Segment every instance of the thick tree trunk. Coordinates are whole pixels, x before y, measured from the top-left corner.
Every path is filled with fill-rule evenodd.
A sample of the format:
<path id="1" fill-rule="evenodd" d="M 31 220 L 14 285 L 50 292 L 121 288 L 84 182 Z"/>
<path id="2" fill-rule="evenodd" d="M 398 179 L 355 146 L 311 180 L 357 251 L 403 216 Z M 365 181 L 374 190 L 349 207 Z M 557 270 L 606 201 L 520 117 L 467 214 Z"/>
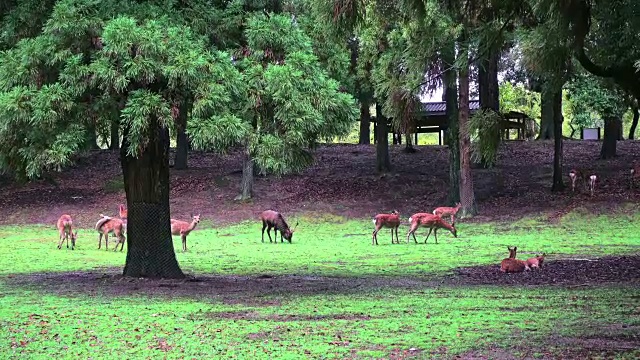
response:
<path id="1" fill-rule="evenodd" d="M 547 88 L 549 87 L 544 85 L 541 94 L 541 117 L 540 132 L 538 138 L 540 140 L 546 140 L 554 138 L 554 95 L 553 90 Z"/>
<path id="2" fill-rule="evenodd" d="M 619 131 L 619 127 L 621 122 L 619 117 L 612 116 L 608 116 L 604 118 L 604 135 L 600 158 L 605 159 L 613 158 L 617 156 L 616 151 L 618 137 Z"/>
<path id="3" fill-rule="evenodd" d="M 564 190 L 563 176 L 562 172 L 563 164 L 563 148 L 562 125 L 564 119 L 562 113 L 562 90 L 555 92 L 553 99 L 553 120 L 554 127 L 553 131 L 554 135 L 554 155 L 553 176 L 552 191 L 557 192 Z"/>
<path id="4" fill-rule="evenodd" d="M 120 148 L 119 139 L 120 141 L 119 134 L 119 126 L 120 124 L 119 119 L 114 119 L 116 120 L 112 120 L 110 130 L 110 149 L 113 150 L 117 150 Z"/>
<path id="5" fill-rule="evenodd" d="M 188 165 L 188 157 L 189 145 L 188 138 L 186 133 L 186 129 L 188 116 L 188 112 L 186 107 L 186 103 L 187 102 L 183 101 L 178 113 L 177 122 L 177 137 L 175 158 L 174 165 L 175 170 L 182 170 L 187 169 Z"/>
<path id="6" fill-rule="evenodd" d="M 132 157 L 127 154 L 130 145 L 127 138 L 129 130 L 126 126 L 123 130 L 123 143 L 121 149 L 121 163 L 127 200 L 128 215 L 127 234 L 127 255 L 123 275 L 133 277 L 158 278 L 185 278 L 179 266 L 175 255 L 170 228 L 169 183 L 169 145 L 170 141 L 168 129 L 160 127 L 158 120 L 154 118 L 150 121 L 148 133 L 149 142 L 137 159 Z"/>
<path id="7" fill-rule="evenodd" d="M 443 47 L 442 58 L 446 69 L 443 74 L 444 92 L 444 96 L 446 104 L 446 116 L 448 120 L 448 129 L 446 133 L 448 137 L 447 142 L 449 149 L 449 180 L 448 201 L 449 205 L 453 206 L 460 201 L 460 154 L 459 141 L 457 79 L 457 72 L 451 68 L 455 60 L 455 43 L 453 42 L 444 48 Z"/>
<path id="8" fill-rule="evenodd" d="M 389 172 L 391 167 L 390 162 L 388 144 L 388 131 L 387 118 L 381 114 L 382 112 L 381 106 L 377 101 L 376 106 L 377 133 L 376 160 L 377 158 L 377 172 Z"/>
<path id="9" fill-rule="evenodd" d="M 241 194 L 234 199 L 238 200 L 247 200 L 253 197 L 254 171 L 254 162 L 249 152 L 249 148 L 245 148 L 243 159 L 242 177 L 241 184 Z"/>
<path id="10" fill-rule="evenodd" d="M 500 49 L 494 46 L 489 52 L 481 61 L 478 70 L 479 99 L 481 109 L 490 109 L 496 112 L 500 112 L 499 93 L 498 70 L 498 63 L 500 56 Z"/>
<path id="11" fill-rule="evenodd" d="M 633 114 L 633 118 L 629 133 L 628 139 L 632 141 L 635 137 L 635 133 L 638 123 L 639 118 L 640 120 L 640 111 L 638 107 L 634 107 L 632 108 Z"/>
<path id="12" fill-rule="evenodd" d="M 460 154 L 460 201 L 463 207 L 460 209 L 462 218 L 471 217 L 477 214 L 477 208 L 475 199 L 471 169 L 471 146 L 469 124 L 469 118 L 470 114 L 469 105 L 469 70 L 467 49 L 464 47 L 461 55 L 467 64 L 460 70 L 459 83 L 459 107 Z"/>
<path id="13" fill-rule="evenodd" d="M 370 145 L 370 129 L 371 117 L 369 109 L 370 104 L 367 102 L 360 102 L 360 123 L 359 140 L 359 144 L 363 144 Z"/>

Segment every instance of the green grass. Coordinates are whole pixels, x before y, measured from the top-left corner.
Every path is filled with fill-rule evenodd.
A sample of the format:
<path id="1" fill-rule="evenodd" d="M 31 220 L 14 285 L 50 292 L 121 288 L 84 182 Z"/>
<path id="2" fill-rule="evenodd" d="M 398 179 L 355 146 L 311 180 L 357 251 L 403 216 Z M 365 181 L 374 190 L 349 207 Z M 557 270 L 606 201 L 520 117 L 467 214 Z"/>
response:
<path id="1" fill-rule="evenodd" d="M 640 246 L 640 214 L 598 217 L 576 211 L 552 226 L 542 219 L 527 219 L 509 224 L 459 224 L 459 238 L 440 230 L 438 246 L 430 236 L 428 244 L 390 244 L 389 230 L 379 232 L 379 246 L 371 246 L 371 220 L 348 220 L 337 217 L 291 218 L 289 222 L 301 221 L 292 244 L 260 242 L 260 224 L 254 222 L 219 228 L 202 227 L 188 237 L 189 253 L 176 252 L 184 271 L 201 276 L 242 275 L 294 275 L 337 276 L 353 279 L 353 287 L 336 291 L 254 291 L 240 280 L 236 286 L 237 293 L 219 290 L 214 279 L 201 284 L 193 294 L 150 289 L 122 295 L 113 291 L 128 284 L 127 280 L 94 281 L 92 289 L 75 285 L 73 276 L 59 284 L 38 280 L 25 283 L 23 274 L 43 272 L 104 271 L 104 267 L 123 267 L 126 253 L 97 250 L 97 232 L 81 229 L 76 251 L 56 249 L 57 232 L 50 226 L 0 227 L 0 358 L 9 358 L 237 358 L 242 359 L 359 358 L 389 358 L 391 354 L 415 355 L 419 358 L 448 357 L 471 351 L 490 355 L 499 348 L 514 356 L 552 357 L 568 346 L 566 341 L 594 338 L 625 339 L 638 344 L 640 290 L 630 286 L 578 288 L 547 287 L 451 286 L 446 285 L 357 287 L 360 280 L 379 275 L 396 281 L 447 272 L 459 266 L 496 264 L 507 255 L 506 245 L 518 245 L 520 258 L 545 251 L 552 259 L 638 253 Z M 623 352 L 620 357 L 632 358 L 640 352 Z M 406 242 L 406 223 L 398 233 Z M 173 246 L 181 249 L 177 236 Z M 422 242 L 426 234 L 422 231 L 418 239 Z"/>

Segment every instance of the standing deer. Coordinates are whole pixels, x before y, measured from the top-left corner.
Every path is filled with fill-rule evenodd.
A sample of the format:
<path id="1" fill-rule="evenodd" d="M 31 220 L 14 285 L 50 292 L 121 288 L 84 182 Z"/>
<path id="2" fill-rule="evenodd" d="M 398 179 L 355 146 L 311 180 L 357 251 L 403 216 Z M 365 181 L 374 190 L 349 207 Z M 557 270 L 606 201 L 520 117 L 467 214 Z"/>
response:
<path id="1" fill-rule="evenodd" d="M 593 174 L 589 176 L 589 188 L 590 194 L 593 198 L 597 176 L 594 174 Z"/>
<path id="2" fill-rule="evenodd" d="M 581 181 L 586 190 L 590 192 L 591 196 L 593 196 L 595 188 L 595 183 L 597 179 L 597 175 L 594 174 L 590 175 L 586 175 L 589 173 L 586 171 L 580 171 L 576 169 L 572 169 L 569 173 L 569 177 L 571 181 L 572 192 L 575 192 L 577 180 Z"/>
<path id="3" fill-rule="evenodd" d="M 270 242 L 272 242 L 270 232 L 273 227 L 274 233 L 275 242 L 277 243 L 277 231 L 280 231 L 281 237 L 281 244 L 283 241 L 283 237 L 288 240 L 289 243 L 291 243 L 293 234 L 298 224 L 298 221 L 292 230 L 290 229 L 283 216 L 279 212 L 271 210 L 264 210 L 259 217 L 262 222 L 262 241 L 264 244 L 264 232 L 266 227 L 267 232 Z"/>
<path id="4" fill-rule="evenodd" d="M 531 269 L 537 268 L 541 269 L 546 255 L 547 254 L 543 252 L 543 254 L 542 255 L 527 259 L 526 262 L 527 266 Z"/>
<path id="5" fill-rule="evenodd" d="M 508 246 L 509 254 L 509 258 L 504 259 L 502 260 L 500 269 L 502 272 L 509 273 L 522 272 L 526 270 L 530 270 L 529 266 L 526 261 L 516 259 L 517 247 L 512 248 Z"/>
<path id="6" fill-rule="evenodd" d="M 435 209 L 434 208 L 433 214 L 442 217 L 446 216 L 450 216 L 451 218 L 451 223 L 454 224 L 455 222 L 455 216 L 462 206 L 461 203 L 458 202 L 455 207 L 439 207 Z"/>
<path id="7" fill-rule="evenodd" d="M 580 176 L 579 170 L 573 169 L 569 171 L 569 176 L 571 183 L 572 188 L 572 192 L 576 192 L 575 191 L 576 182 Z"/>
<path id="8" fill-rule="evenodd" d="M 195 229 L 200 220 L 200 214 L 196 215 L 192 215 L 192 220 L 189 224 L 189 222 L 172 219 L 170 220 L 171 224 L 171 231 L 172 235 L 179 235 L 181 236 L 183 252 L 187 251 L 186 239 L 190 232 Z"/>
<path id="9" fill-rule="evenodd" d="M 58 219 L 57 223 L 57 227 L 59 231 L 60 240 L 57 247 L 57 248 L 61 250 L 62 244 L 66 238 L 67 244 L 67 248 L 69 248 L 69 238 L 70 236 L 72 245 L 70 249 L 74 250 L 77 237 L 77 229 L 74 234 L 72 227 L 73 226 L 72 219 L 70 215 L 64 214 Z"/>
<path id="10" fill-rule="evenodd" d="M 395 235 L 397 243 L 399 244 L 399 240 L 397 231 L 400 224 L 400 218 L 399 214 L 395 209 L 389 214 L 378 214 L 373 218 L 373 222 L 375 226 L 373 233 L 372 245 L 378 245 L 377 238 L 377 234 L 383 227 L 392 229 L 391 230 L 392 244 L 394 244 L 393 234 L 395 229 Z"/>
<path id="11" fill-rule="evenodd" d="M 95 228 L 99 233 L 99 245 L 98 249 L 102 248 L 101 247 L 102 238 L 104 235 L 105 241 L 105 249 L 108 250 L 108 234 L 113 233 L 117 237 L 118 241 L 113 251 L 117 251 L 118 244 L 121 244 L 121 250 L 122 252 L 126 239 L 124 235 L 124 224 L 121 219 L 113 218 L 100 214 L 101 218 L 96 224 Z"/>
<path id="12" fill-rule="evenodd" d="M 457 239 L 457 231 L 454 224 L 449 224 L 444 221 L 440 216 L 429 213 L 416 213 L 409 218 L 409 222 L 411 223 L 411 227 L 407 235 L 407 243 L 409 243 L 411 234 L 413 236 L 414 242 L 417 243 L 415 235 L 415 231 L 420 227 L 429 227 L 429 232 L 424 242 L 425 244 L 432 231 L 434 231 L 435 241 L 437 245 L 437 229 L 442 228 L 449 230 Z"/>

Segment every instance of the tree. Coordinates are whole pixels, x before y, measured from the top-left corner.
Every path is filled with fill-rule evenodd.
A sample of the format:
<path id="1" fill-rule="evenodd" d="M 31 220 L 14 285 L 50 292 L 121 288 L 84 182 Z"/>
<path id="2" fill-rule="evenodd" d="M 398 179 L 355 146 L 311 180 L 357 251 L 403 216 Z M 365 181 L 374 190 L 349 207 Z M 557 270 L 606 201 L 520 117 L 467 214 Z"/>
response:
<path id="1" fill-rule="evenodd" d="M 475 199 L 471 169 L 471 158 L 470 154 L 471 150 L 469 124 L 470 111 L 469 110 L 469 64 L 468 45 L 462 45 L 460 57 L 464 63 L 459 72 L 459 103 L 460 107 L 459 112 L 460 144 L 460 167 L 461 171 L 460 178 L 460 200 L 462 205 L 461 212 L 461 217 L 471 217 L 477 214 L 477 208 Z"/>

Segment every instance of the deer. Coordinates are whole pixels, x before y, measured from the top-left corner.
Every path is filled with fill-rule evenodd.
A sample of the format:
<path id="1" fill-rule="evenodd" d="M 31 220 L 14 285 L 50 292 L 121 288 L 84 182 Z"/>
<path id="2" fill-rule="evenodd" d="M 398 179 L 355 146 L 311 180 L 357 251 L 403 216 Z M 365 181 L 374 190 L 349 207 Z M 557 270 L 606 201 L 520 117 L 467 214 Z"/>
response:
<path id="1" fill-rule="evenodd" d="M 71 245 L 72 243 L 71 249 L 74 250 L 77 237 L 77 229 L 74 233 L 72 228 L 73 224 L 71 216 L 64 213 L 57 221 L 57 227 L 59 232 L 60 240 L 57 247 L 58 249 L 62 249 L 62 244 L 66 238 L 67 248 L 69 248 L 69 238 L 71 238 Z"/>
<path id="2" fill-rule="evenodd" d="M 171 224 L 171 231 L 172 235 L 179 235 L 181 236 L 183 252 L 187 251 L 186 239 L 190 232 L 193 231 L 198 224 L 200 220 L 200 214 L 196 215 L 191 214 L 192 219 L 191 223 L 184 221 L 172 219 L 170 220 Z"/>
<path id="3" fill-rule="evenodd" d="M 394 244 L 393 234 L 395 229 L 395 235 L 397 243 L 399 244 L 399 240 L 397 231 L 400 224 L 400 217 L 398 211 L 394 210 L 389 214 L 377 214 L 373 219 L 373 224 L 375 225 L 375 229 L 373 233 L 372 245 L 378 245 L 377 238 L 377 234 L 383 227 L 392 229 L 391 230 L 392 244 Z"/>
<path id="4" fill-rule="evenodd" d="M 634 163 L 630 169 L 630 189 L 633 189 L 635 186 L 635 182 L 639 177 L 640 179 L 640 164 L 634 162 Z"/>
<path id="5" fill-rule="evenodd" d="M 595 188 L 595 183 L 597 179 L 597 175 L 593 174 L 588 176 L 586 171 L 580 171 L 574 168 L 569 173 L 569 177 L 571 182 L 572 190 L 575 194 L 577 180 L 580 180 L 584 185 L 586 189 L 590 192 L 591 196 L 593 196 Z"/>
<path id="6" fill-rule="evenodd" d="M 101 219 L 96 223 L 95 228 L 99 233 L 99 245 L 98 249 L 102 248 L 101 247 L 102 238 L 104 235 L 105 241 L 105 250 L 108 250 L 108 234 L 113 233 L 118 240 L 114 249 L 114 251 L 117 251 L 118 245 L 121 244 L 121 248 L 120 251 L 122 251 L 126 240 L 124 233 L 124 222 L 120 219 L 116 218 L 112 218 L 106 215 L 100 214 Z"/>
<path id="7" fill-rule="evenodd" d="M 123 222 L 124 227 L 124 231 L 126 234 L 127 223 L 128 223 L 127 219 L 128 215 L 128 211 L 125 205 L 124 204 L 120 204 L 119 207 L 119 216 L 120 218 Z"/>
<path id="8" fill-rule="evenodd" d="M 417 241 L 415 235 L 415 231 L 420 227 L 429 227 L 429 232 L 424 242 L 426 244 L 427 240 L 433 230 L 434 231 L 435 241 L 437 245 L 437 229 L 442 228 L 449 230 L 456 239 L 457 237 L 457 230 L 454 223 L 450 224 L 446 223 L 440 216 L 429 213 L 417 213 L 408 218 L 411 225 L 410 229 L 407 235 L 407 243 L 411 242 L 410 241 L 410 236 L 413 235 L 414 242 L 417 244 Z"/>
<path id="9" fill-rule="evenodd" d="M 509 254 L 509 258 L 502 259 L 500 270 L 502 272 L 509 273 L 513 273 L 527 271 L 531 269 L 526 261 L 516 259 L 517 246 L 512 248 L 508 246 Z"/>
<path id="10" fill-rule="evenodd" d="M 590 196 L 593 197 L 594 195 L 595 186 L 597 178 L 597 175 L 593 174 L 589 176 L 589 186 Z"/>
<path id="11" fill-rule="evenodd" d="M 531 269 L 537 268 L 540 269 L 542 268 L 544 259 L 546 255 L 547 254 L 543 252 L 543 254 L 542 255 L 533 257 L 526 260 L 526 262 L 527 266 Z"/>
<path id="12" fill-rule="evenodd" d="M 455 207 L 439 207 L 433 210 L 433 214 L 442 217 L 446 216 L 450 216 L 452 225 L 455 221 L 455 216 L 462 206 L 461 203 L 458 202 Z"/>
<path id="13" fill-rule="evenodd" d="M 290 229 L 283 216 L 279 212 L 272 210 L 266 210 L 261 213 L 259 218 L 262 222 L 262 241 L 264 244 L 264 232 L 266 227 L 267 232 L 270 242 L 272 242 L 270 232 L 273 227 L 274 233 L 275 242 L 277 243 L 277 231 L 280 231 L 281 237 L 281 243 L 283 243 L 283 236 L 290 244 L 292 241 L 292 237 L 295 230 L 298 225 L 298 221 L 293 229 L 294 230 Z"/>

